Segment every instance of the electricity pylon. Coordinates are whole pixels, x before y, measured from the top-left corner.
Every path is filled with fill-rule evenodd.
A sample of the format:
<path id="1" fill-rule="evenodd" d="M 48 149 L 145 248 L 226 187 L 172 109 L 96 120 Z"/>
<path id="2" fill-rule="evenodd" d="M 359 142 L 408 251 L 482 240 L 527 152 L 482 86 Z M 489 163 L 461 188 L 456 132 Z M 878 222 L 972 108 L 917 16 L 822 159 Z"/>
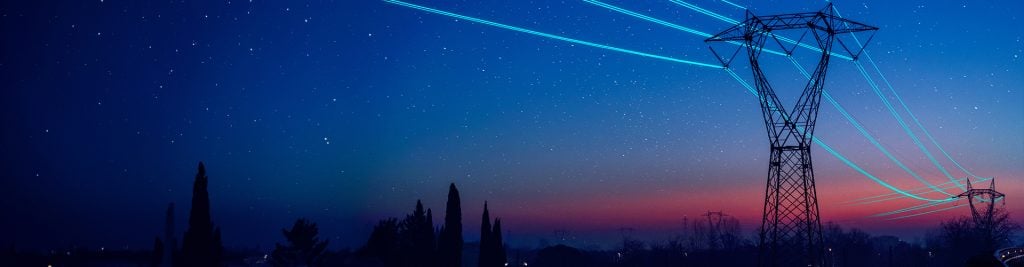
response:
<path id="1" fill-rule="evenodd" d="M 967 198 L 971 209 L 973 219 L 976 225 L 982 227 L 988 227 L 992 225 L 995 202 L 999 199 L 1005 197 L 1005 195 L 995 190 L 994 179 L 991 179 L 990 185 L 988 189 L 981 189 L 973 188 L 969 179 L 968 178 L 966 191 L 956 196 L 958 198 Z"/>
<path id="2" fill-rule="evenodd" d="M 770 146 L 770 157 L 759 245 L 759 265 L 775 267 L 806 266 L 824 266 L 823 245 L 812 161 L 810 150 L 828 65 L 834 42 L 839 43 L 855 61 L 863 50 L 863 46 L 855 53 L 837 35 L 859 32 L 873 32 L 879 28 L 842 18 L 835 14 L 833 7 L 829 4 L 821 11 L 778 15 L 756 16 L 748 11 L 745 20 L 705 40 L 709 43 L 741 44 L 732 55 L 734 59 L 740 48 L 745 47 L 754 78 L 765 125 L 769 136 Z M 777 31 L 803 29 L 805 37 L 809 31 L 814 38 L 821 53 L 819 60 L 795 106 L 787 113 L 757 61 L 767 40 L 772 39 L 790 56 L 803 37 L 796 41 L 778 36 Z M 726 69 L 733 58 L 724 59 L 712 48 L 713 52 Z M 781 42 L 792 43 L 791 47 Z"/>
<path id="3" fill-rule="evenodd" d="M 726 217 L 727 215 L 720 211 L 717 212 L 707 211 L 703 216 L 707 217 L 708 225 L 708 231 L 707 235 L 708 241 L 708 248 L 712 250 L 719 249 L 723 248 L 725 243 L 723 239 L 723 217 Z"/>

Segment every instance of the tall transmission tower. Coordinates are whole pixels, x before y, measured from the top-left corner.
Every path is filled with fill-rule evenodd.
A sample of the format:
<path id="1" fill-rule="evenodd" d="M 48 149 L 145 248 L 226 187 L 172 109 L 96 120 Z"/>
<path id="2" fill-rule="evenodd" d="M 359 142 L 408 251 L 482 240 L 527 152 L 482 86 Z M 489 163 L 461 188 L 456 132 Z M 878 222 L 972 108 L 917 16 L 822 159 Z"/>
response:
<path id="1" fill-rule="evenodd" d="M 844 43 L 837 35 L 859 32 L 871 32 L 871 37 L 878 28 L 842 18 L 835 14 L 832 5 L 828 4 L 824 9 L 814 12 L 761 16 L 756 16 L 748 11 L 745 20 L 705 40 L 708 44 L 715 43 L 743 44 L 732 53 L 732 58 L 724 58 L 711 47 L 712 51 L 726 69 L 741 47 L 745 47 L 754 78 L 765 125 L 769 136 L 770 148 L 770 157 L 761 229 L 759 233 L 759 265 L 775 267 L 804 266 L 824 266 L 823 245 L 811 153 L 812 140 L 829 61 L 834 43 L 839 43 L 855 60 L 863 50 L 863 46 L 858 50 Z M 793 108 L 788 112 L 782 104 L 761 68 L 758 59 L 767 40 L 771 39 L 790 55 L 803 39 L 796 41 L 775 35 L 782 30 L 802 30 L 814 37 L 821 54 L 817 65 Z M 783 40 L 794 45 L 783 45 Z"/>
<path id="2" fill-rule="evenodd" d="M 973 188 L 968 177 L 966 191 L 956 196 L 958 198 L 967 198 L 970 206 L 973 220 L 977 226 L 983 227 L 983 229 L 992 226 L 995 203 L 998 199 L 1005 197 L 1005 195 L 995 190 L 994 177 L 991 181 L 988 189 L 981 189 Z"/>

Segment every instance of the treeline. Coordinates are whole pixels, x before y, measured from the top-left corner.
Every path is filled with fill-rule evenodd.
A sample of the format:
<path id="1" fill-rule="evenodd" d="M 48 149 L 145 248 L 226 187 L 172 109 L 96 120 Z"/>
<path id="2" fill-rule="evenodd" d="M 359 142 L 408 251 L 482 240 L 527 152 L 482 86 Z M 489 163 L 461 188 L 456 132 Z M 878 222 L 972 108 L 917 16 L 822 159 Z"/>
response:
<path id="1" fill-rule="evenodd" d="M 429 267 L 460 267 L 464 266 L 505 267 L 507 257 L 502 235 L 501 220 L 497 218 L 492 221 L 485 201 L 481 221 L 481 242 L 474 248 L 479 255 L 464 255 L 465 247 L 463 236 L 461 199 L 455 183 L 450 184 L 443 224 L 435 228 L 432 209 L 426 209 L 418 199 L 414 210 L 403 219 L 387 218 L 377 223 L 365 245 L 354 252 L 348 250 L 328 251 L 328 241 L 319 237 L 319 229 L 316 223 L 305 219 L 299 219 L 288 229 L 282 229 L 283 243 L 277 243 L 270 253 L 254 251 L 239 251 L 225 253 L 221 236 L 221 229 L 214 224 L 211 216 L 209 195 L 207 190 L 209 181 L 204 164 L 200 162 L 194 179 L 192 199 L 187 228 L 178 247 L 174 227 L 174 205 L 170 204 L 167 209 L 164 237 L 156 236 L 152 251 L 96 251 L 79 248 L 44 254 L 20 253 L 12 247 L 0 253 L 0 266 L 156 266 L 209 267 L 232 266 L 332 266 Z"/>
<path id="2" fill-rule="evenodd" d="M 931 254 L 936 260 L 935 266 L 961 266 L 965 263 L 969 266 L 1002 266 L 993 255 L 995 250 L 1013 245 L 1024 248 L 1024 244 L 1012 244 L 1015 233 L 1022 229 L 1020 225 L 1013 222 L 1005 208 L 992 209 L 991 217 L 986 216 L 974 218 L 964 216 L 941 222 L 939 228 L 930 230 L 926 237 L 926 244 Z"/>
<path id="3" fill-rule="evenodd" d="M 366 244 L 338 266 L 434 267 L 465 266 L 496 267 L 506 266 L 507 259 L 505 245 L 502 240 L 501 221 L 497 218 L 492 222 L 488 208 L 485 201 L 481 221 L 481 239 L 478 247 L 479 255 L 462 255 L 466 249 L 462 235 L 462 222 L 461 201 L 455 184 L 450 184 L 444 222 L 439 228 L 434 227 L 431 208 L 424 210 L 422 203 L 417 201 L 414 211 L 401 220 L 394 218 L 387 218 L 379 221 L 372 231 Z M 313 266 L 311 265 L 295 265 L 275 263 L 275 266 Z M 468 261 L 472 256 L 476 256 L 475 262 Z M 308 264 L 317 264 L 315 261 Z"/>
<path id="4" fill-rule="evenodd" d="M 612 249 L 595 249 L 583 250 L 562 244 L 535 249 L 510 249 L 503 240 L 501 218 L 491 218 L 487 203 L 483 203 L 479 243 L 466 243 L 463 238 L 462 205 L 456 184 L 450 184 L 442 224 L 434 225 L 434 212 L 417 200 L 412 212 L 401 218 L 385 218 L 377 222 L 365 244 L 357 249 L 330 250 L 328 241 L 320 238 L 317 223 L 304 219 L 297 219 L 292 226 L 281 231 L 283 242 L 277 243 L 270 253 L 262 251 L 224 251 L 220 230 L 212 221 L 205 165 L 199 163 L 193 186 L 193 192 L 187 227 L 179 247 L 174 228 L 174 205 L 168 205 L 164 237 L 155 237 L 152 251 L 98 251 L 79 248 L 42 254 L 19 253 L 12 247 L 0 252 L 0 266 L 174 266 L 203 267 L 236 266 L 339 266 L 362 267 L 471 267 L 537 266 L 544 267 L 579 266 L 609 267 L 658 266 L 757 266 L 758 239 L 756 235 L 745 236 L 738 220 L 721 212 L 708 212 L 697 218 L 683 220 L 684 230 L 665 240 L 657 242 L 645 242 L 624 234 L 621 242 Z M 874 236 L 857 229 L 845 229 L 833 223 L 825 224 L 823 231 L 826 266 L 836 267 L 857 266 L 943 267 L 964 266 L 998 266 L 999 262 L 991 255 L 995 249 L 1009 246 L 1014 234 L 1021 227 L 1009 220 L 1009 214 L 1004 209 L 997 209 L 991 218 L 983 220 L 961 217 L 941 222 L 938 228 L 929 231 L 924 242 L 907 242 L 891 236 Z"/>
<path id="5" fill-rule="evenodd" d="M 873 236 L 858 229 L 846 229 L 834 223 L 828 223 L 823 226 L 823 235 L 825 250 L 825 266 L 846 267 L 874 266 L 923 267 L 983 267 L 1002 266 L 993 255 L 994 250 L 1011 245 L 1012 233 L 1020 228 L 1011 222 L 1006 211 L 998 211 L 992 225 L 978 224 L 966 216 L 942 222 L 939 228 L 931 230 L 923 242 L 909 242 L 893 236 Z M 586 266 L 601 267 L 684 266 L 758 266 L 758 238 L 755 234 L 744 237 L 736 218 L 724 217 L 720 220 L 712 217 L 684 221 L 685 231 L 665 241 L 647 243 L 626 235 L 615 249 L 609 250 L 592 249 L 586 250 L 560 244 L 530 251 L 511 251 L 521 257 L 512 257 L 514 262 L 521 258 L 531 266 L 550 267 Z"/>

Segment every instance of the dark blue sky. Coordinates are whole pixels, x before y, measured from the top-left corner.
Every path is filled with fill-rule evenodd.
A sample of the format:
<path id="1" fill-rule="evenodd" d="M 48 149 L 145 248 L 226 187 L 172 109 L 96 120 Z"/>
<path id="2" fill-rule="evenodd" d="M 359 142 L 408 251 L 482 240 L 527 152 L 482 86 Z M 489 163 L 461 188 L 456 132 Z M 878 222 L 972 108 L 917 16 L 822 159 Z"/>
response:
<path id="1" fill-rule="evenodd" d="M 694 216 L 706 210 L 723 210 L 740 218 L 750 231 L 759 218 L 768 148 L 756 99 L 721 70 L 637 56 L 502 29 L 378 1 L 97 1 L 17 2 L 0 3 L 0 66 L 3 176 L 0 182 L 0 224 L 13 231 L 8 242 L 27 247 L 61 247 L 71 245 L 148 247 L 161 230 L 166 203 L 176 202 L 179 230 L 183 230 L 196 162 L 207 163 L 214 221 L 223 227 L 226 246 L 271 246 L 283 228 L 299 217 L 312 218 L 338 247 L 361 245 L 376 219 L 408 213 L 419 198 L 440 217 L 448 183 L 456 182 L 462 190 L 467 239 L 473 239 L 484 200 L 512 233 L 507 240 L 531 245 L 556 229 L 615 234 L 623 226 L 663 233 L 673 231 L 683 216 Z M 967 177 L 949 158 L 978 176 L 996 177 L 1012 212 L 1023 210 L 1014 197 L 1024 193 L 1024 48 L 1020 1 L 840 1 L 835 4 L 844 16 L 882 28 L 867 49 L 886 79 L 949 157 L 943 156 L 900 106 L 896 107 L 938 162 L 954 177 Z M 420 5 L 571 38 L 675 58 L 710 63 L 715 61 L 700 37 L 579 1 L 412 1 Z M 901 221 L 866 217 L 872 214 L 920 204 L 910 199 L 848 208 L 838 203 L 891 192 L 815 146 L 823 219 L 887 234 L 918 235 L 939 220 L 968 212 L 962 208 Z M 834 59 L 826 90 L 896 157 L 933 185 L 950 181 L 907 135 L 850 61 Z M 925 186 L 880 153 L 835 108 L 823 103 L 817 134 L 841 155 L 901 190 Z M 715 33 L 730 25 L 667 1 L 607 1 L 611 4 L 704 32 Z M 813 11 L 825 5 L 814 1 L 734 2 L 760 14 Z M 783 98 L 802 85 L 799 74 L 785 59 L 768 57 L 767 70 L 780 75 L 778 90 Z M 720 1 L 702 0 L 691 3 L 736 20 L 744 11 Z M 810 68 L 809 49 L 796 54 Z M 736 71 L 749 81 L 749 69 L 738 65 Z M 885 98 L 895 103 L 896 97 L 884 86 Z M 879 85 L 882 78 L 868 66 Z"/>

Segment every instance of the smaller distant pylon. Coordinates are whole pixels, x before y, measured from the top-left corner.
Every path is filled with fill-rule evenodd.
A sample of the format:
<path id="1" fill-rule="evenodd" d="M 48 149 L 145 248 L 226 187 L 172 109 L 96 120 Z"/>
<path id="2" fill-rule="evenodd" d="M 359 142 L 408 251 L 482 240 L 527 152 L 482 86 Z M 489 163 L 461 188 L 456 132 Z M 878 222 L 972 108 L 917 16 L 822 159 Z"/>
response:
<path id="1" fill-rule="evenodd" d="M 984 227 L 991 225 L 993 218 L 995 202 L 1005 197 L 1006 195 L 995 190 L 995 179 L 991 177 L 989 188 L 985 189 L 973 188 L 971 184 L 970 178 L 967 178 L 967 190 L 964 192 L 956 196 L 956 198 L 966 198 L 971 209 L 973 219 L 976 225 Z M 1006 205 L 1004 200 L 1002 205 Z"/>
<path id="2" fill-rule="evenodd" d="M 707 217 L 709 229 L 708 230 L 709 245 L 708 249 L 720 249 L 724 247 L 723 232 L 723 217 L 729 216 L 724 213 L 720 211 L 715 212 L 711 211 L 707 211 L 703 216 Z"/>

